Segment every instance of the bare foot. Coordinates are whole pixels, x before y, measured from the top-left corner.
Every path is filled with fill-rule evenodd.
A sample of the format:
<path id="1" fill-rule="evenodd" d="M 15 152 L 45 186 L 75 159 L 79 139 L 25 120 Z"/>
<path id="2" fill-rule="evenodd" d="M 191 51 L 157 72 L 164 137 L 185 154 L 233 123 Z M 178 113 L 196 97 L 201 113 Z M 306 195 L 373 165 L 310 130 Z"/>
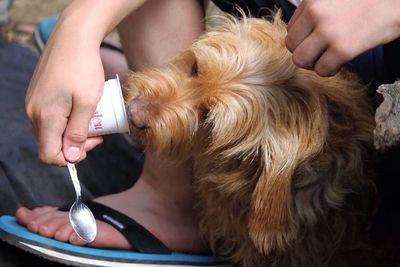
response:
<path id="1" fill-rule="evenodd" d="M 123 192 L 98 198 L 95 201 L 113 208 L 136 220 L 166 245 L 170 250 L 177 251 L 198 253 L 207 251 L 207 247 L 199 235 L 192 208 L 193 198 L 190 181 L 190 172 L 182 166 L 171 166 L 150 168 L 146 163 L 141 177 L 133 187 Z M 60 211 L 53 207 L 41 207 L 31 210 L 22 207 L 17 210 L 16 217 L 19 223 L 26 226 L 32 232 L 61 241 L 79 245 L 87 244 L 75 234 L 69 222 L 68 213 Z M 133 249 L 127 241 L 119 232 L 109 225 L 98 220 L 98 233 L 95 240 L 88 246 L 99 247 L 129 249 Z M 161 172 L 165 177 L 158 177 Z M 159 171 L 164 168 L 164 172 Z"/>

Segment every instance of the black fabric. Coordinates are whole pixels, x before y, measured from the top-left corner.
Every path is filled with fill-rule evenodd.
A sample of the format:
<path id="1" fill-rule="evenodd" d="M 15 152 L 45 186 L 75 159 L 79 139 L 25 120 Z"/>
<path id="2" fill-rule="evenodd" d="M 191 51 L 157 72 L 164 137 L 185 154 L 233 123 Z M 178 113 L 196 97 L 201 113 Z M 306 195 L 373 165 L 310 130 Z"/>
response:
<path id="1" fill-rule="evenodd" d="M 17 44 L 11 44 L 0 41 L 0 120 L 2 127 L 0 138 L 0 186 L 1 190 L 0 197 L 0 213 L 13 215 L 16 208 L 20 205 L 26 205 L 30 207 L 45 204 L 58 205 L 65 204 L 66 199 L 74 196 L 66 188 L 67 175 L 64 169 L 45 165 L 38 162 L 37 157 L 37 146 L 32 134 L 30 126 L 24 111 L 24 100 L 27 87 L 38 57 L 30 50 Z"/>
<path id="2" fill-rule="evenodd" d="M 76 165 L 80 181 L 83 183 L 88 193 L 83 195 L 82 199 L 91 199 L 100 196 L 120 192 L 134 185 L 142 170 L 143 166 L 144 155 L 142 151 L 128 142 L 125 136 L 118 134 L 105 136 L 102 144 L 98 146 L 87 154 L 87 158 L 83 161 Z"/>
<path id="3" fill-rule="evenodd" d="M 400 266 L 400 183 L 400 168 L 399 164 L 400 160 L 400 146 L 399 146 L 379 155 L 380 160 L 378 173 L 379 175 L 378 188 L 379 204 L 370 229 L 372 239 L 376 248 L 375 251 L 381 264 L 380 266 L 391 267 L 396 267 Z"/>
<path id="4" fill-rule="evenodd" d="M 0 40 L 0 120 L 2 127 L 0 134 L 0 214 L 7 214 L 14 215 L 15 209 L 20 205 L 35 206 L 45 204 L 59 205 L 66 204 L 73 195 L 67 188 L 65 182 L 67 177 L 62 169 L 41 164 L 37 161 L 37 148 L 27 119 L 24 112 L 24 104 L 25 92 L 37 61 L 38 57 L 34 52 L 23 46 L 13 43 L 6 43 Z M 9 245 L 4 242 L 0 242 L 0 267 L 14 267 L 37 266 L 54 267 L 59 265 L 44 260 Z"/>
<path id="5" fill-rule="evenodd" d="M 243 0 L 212 0 L 222 11 L 227 12 L 236 16 L 240 16 L 240 12 L 238 12 L 238 7 L 249 15 L 256 17 L 260 17 L 269 16 L 271 12 L 279 8 L 282 10 L 282 19 L 286 22 L 288 22 L 296 8 L 295 6 L 286 0 L 249 0 L 251 1 Z"/>
<path id="6" fill-rule="evenodd" d="M 118 52 L 123 53 L 123 52 L 122 48 L 116 46 L 110 43 L 103 41 L 102 43 L 101 41 L 100 47 L 103 48 L 107 48 Z"/>
<path id="7" fill-rule="evenodd" d="M 392 83 L 394 82 L 400 78 L 400 39 L 397 39 L 383 46 L 384 59 L 385 63 L 385 71 L 386 75 L 385 80 L 386 78 L 385 83 Z"/>

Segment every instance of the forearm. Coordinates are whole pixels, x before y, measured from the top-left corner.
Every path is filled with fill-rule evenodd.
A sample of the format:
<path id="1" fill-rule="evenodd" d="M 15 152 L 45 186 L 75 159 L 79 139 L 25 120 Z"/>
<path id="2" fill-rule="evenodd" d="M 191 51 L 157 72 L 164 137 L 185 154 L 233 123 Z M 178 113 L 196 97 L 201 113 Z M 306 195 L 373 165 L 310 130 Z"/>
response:
<path id="1" fill-rule="evenodd" d="M 57 38 L 69 38 L 70 42 L 76 38 L 86 40 L 79 45 L 99 45 L 103 38 L 119 24 L 125 17 L 143 4 L 147 0 L 115 0 L 111 1 L 107 0 L 75 0 L 62 12 L 59 18 L 59 21 L 54 31 Z"/>
<path id="2" fill-rule="evenodd" d="M 38 142 L 39 152 L 39 158 L 44 162 L 52 164 L 63 165 L 68 161 L 76 162 L 85 158 L 88 145 L 87 130 L 90 119 L 100 98 L 104 83 L 104 70 L 101 60 L 99 46 L 105 35 L 130 13 L 141 5 L 146 0 L 79 0 L 73 2 L 62 12 L 37 65 L 26 95 L 26 112 L 31 121 Z"/>

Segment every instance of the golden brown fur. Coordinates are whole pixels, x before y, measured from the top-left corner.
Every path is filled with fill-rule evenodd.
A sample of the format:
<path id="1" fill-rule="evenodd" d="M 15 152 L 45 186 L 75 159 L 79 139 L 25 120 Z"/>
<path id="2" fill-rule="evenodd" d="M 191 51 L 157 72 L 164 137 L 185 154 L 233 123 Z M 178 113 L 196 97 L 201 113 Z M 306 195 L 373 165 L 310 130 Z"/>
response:
<path id="1" fill-rule="evenodd" d="M 372 114 L 361 85 L 355 76 L 344 72 L 330 78 L 321 78 L 312 72 L 295 67 L 284 44 L 285 26 L 277 15 L 273 21 L 249 18 L 239 21 L 232 19 L 205 34 L 178 57 L 174 63 L 164 69 L 152 69 L 130 75 L 125 94 L 130 112 L 133 135 L 165 156 L 176 159 L 193 159 L 194 183 L 198 201 L 197 208 L 201 229 L 214 252 L 228 257 L 233 261 L 245 266 L 326 266 L 350 264 L 348 255 L 357 255 L 351 251 L 362 251 L 360 239 L 364 230 L 362 220 L 367 220 L 368 196 L 374 189 L 364 170 L 368 147 L 372 142 Z"/>

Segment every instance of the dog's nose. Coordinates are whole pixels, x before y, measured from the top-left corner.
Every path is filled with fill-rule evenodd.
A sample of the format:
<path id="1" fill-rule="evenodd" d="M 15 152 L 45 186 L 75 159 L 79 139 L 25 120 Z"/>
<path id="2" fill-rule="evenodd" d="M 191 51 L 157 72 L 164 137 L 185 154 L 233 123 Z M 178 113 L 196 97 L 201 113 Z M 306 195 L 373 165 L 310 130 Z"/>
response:
<path id="1" fill-rule="evenodd" d="M 146 115 L 148 107 L 148 103 L 138 98 L 131 100 L 128 107 L 128 115 L 131 122 L 134 126 L 140 129 L 147 128 L 148 126 L 148 119 Z"/>

